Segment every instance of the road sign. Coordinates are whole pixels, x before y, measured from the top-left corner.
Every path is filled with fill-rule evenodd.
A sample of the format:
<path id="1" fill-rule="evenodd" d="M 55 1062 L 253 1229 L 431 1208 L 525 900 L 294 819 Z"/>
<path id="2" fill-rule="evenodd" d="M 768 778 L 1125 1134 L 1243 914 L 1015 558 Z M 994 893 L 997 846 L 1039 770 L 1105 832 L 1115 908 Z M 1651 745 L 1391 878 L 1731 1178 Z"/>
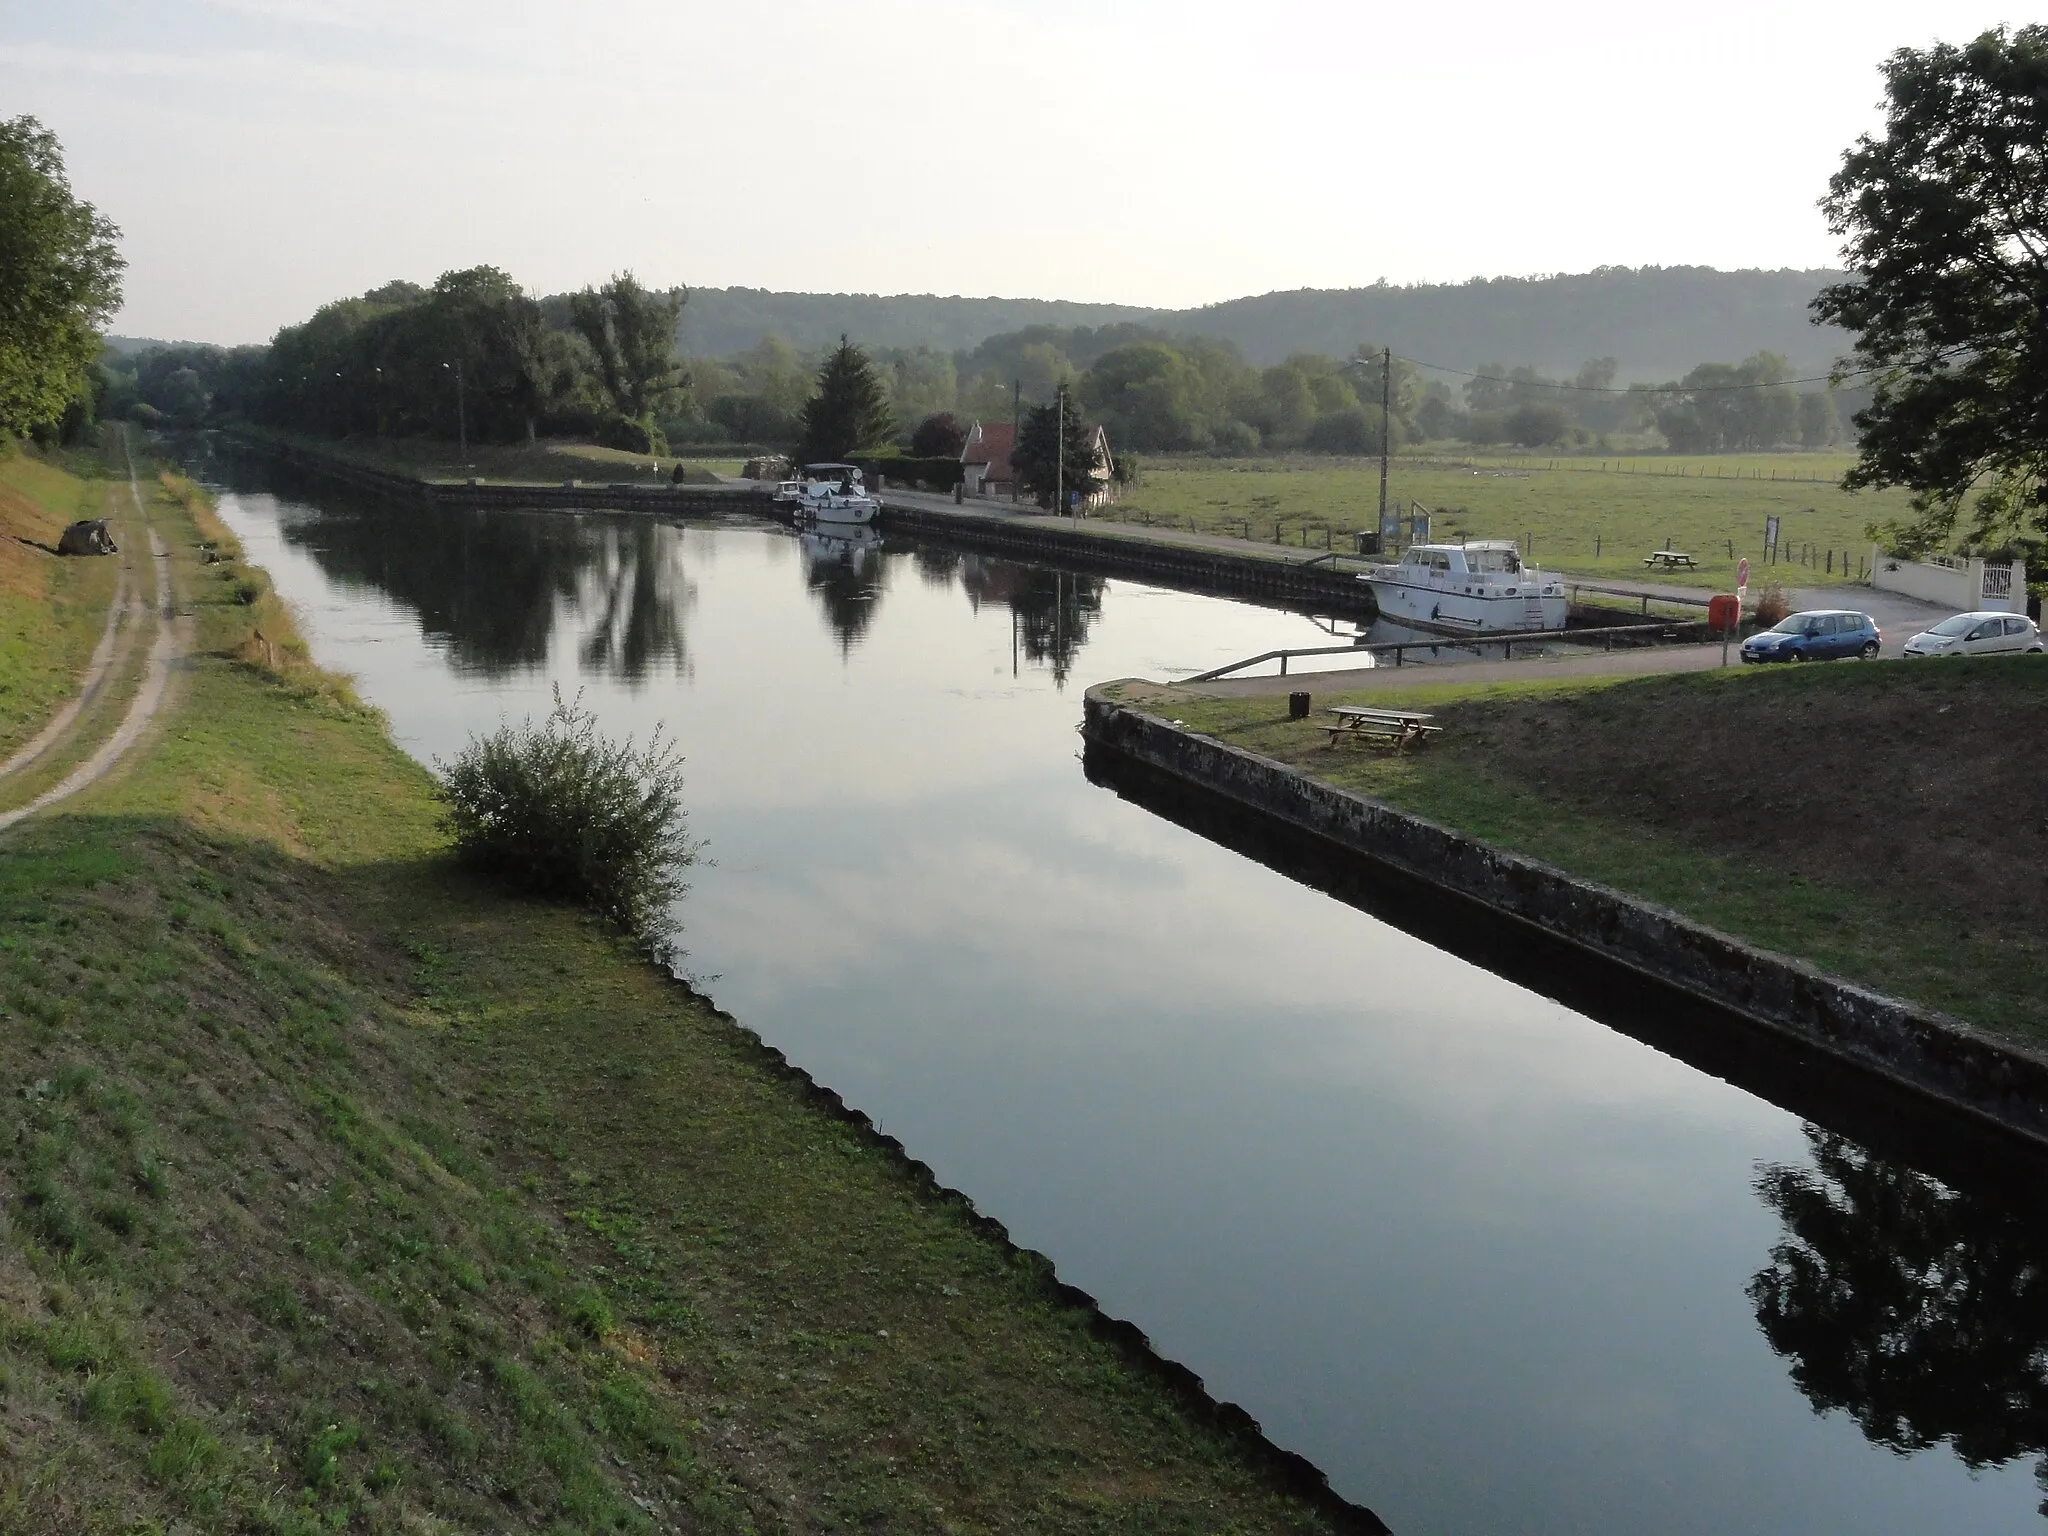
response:
<path id="1" fill-rule="evenodd" d="M 1743 557 L 1738 564 L 1736 585 L 1738 593 L 1744 591 L 1748 584 L 1750 566 L 1747 557 Z"/>

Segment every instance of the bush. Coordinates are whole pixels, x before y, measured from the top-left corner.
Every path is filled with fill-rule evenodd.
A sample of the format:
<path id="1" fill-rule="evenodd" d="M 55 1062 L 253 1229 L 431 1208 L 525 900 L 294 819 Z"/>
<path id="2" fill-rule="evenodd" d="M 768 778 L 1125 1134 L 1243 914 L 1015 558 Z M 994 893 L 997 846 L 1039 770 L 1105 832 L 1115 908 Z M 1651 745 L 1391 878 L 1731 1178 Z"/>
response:
<path id="1" fill-rule="evenodd" d="M 604 738 L 578 699 L 565 703 L 557 689 L 553 710 L 539 726 L 529 721 L 472 740 L 450 766 L 436 762 L 447 812 L 444 821 L 463 863 L 526 892 L 585 906 L 639 938 L 658 943 L 668 907 L 687 890 L 681 873 L 696 860 L 697 848 L 687 835 L 682 793 L 682 757 L 658 730 L 644 747 Z"/>
<path id="2" fill-rule="evenodd" d="M 600 422 L 594 434 L 596 441 L 601 445 L 639 454 L 661 456 L 667 453 L 668 445 L 661 431 L 650 423 L 614 413 Z"/>
<path id="3" fill-rule="evenodd" d="M 1310 426 L 1304 444 L 1310 451 L 1333 454 L 1360 455 L 1378 451 L 1379 443 L 1374 421 L 1360 407 L 1331 411 L 1321 416 Z"/>
<path id="4" fill-rule="evenodd" d="M 1242 421 L 1233 419 L 1224 422 L 1214 430 L 1211 453 L 1225 457 L 1244 457 L 1257 453 L 1261 446 L 1261 436 L 1256 428 Z"/>
<path id="5" fill-rule="evenodd" d="M 1781 581 L 1771 580 L 1760 587 L 1754 609 L 1755 618 L 1760 627 L 1768 628 L 1776 624 L 1789 615 L 1791 607 L 1787 592 Z"/>

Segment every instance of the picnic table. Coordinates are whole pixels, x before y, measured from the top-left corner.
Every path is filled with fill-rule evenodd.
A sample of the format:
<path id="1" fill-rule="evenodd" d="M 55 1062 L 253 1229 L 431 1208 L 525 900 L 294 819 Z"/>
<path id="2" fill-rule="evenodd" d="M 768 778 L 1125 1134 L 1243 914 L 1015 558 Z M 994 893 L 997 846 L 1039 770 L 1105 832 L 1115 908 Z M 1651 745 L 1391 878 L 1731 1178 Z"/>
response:
<path id="1" fill-rule="evenodd" d="M 1433 722 L 1433 715 L 1409 710 L 1344 706 L 1328 707 L 1326 712 L 1336 717 L 1336 723 L 1323 728 L 1329 732 L 1329 747 L 1333 749 L 1341 738 L 1349 737 L 1393 745 L 1398 749 L 1442 731 Z"/>
<path id="2" fill-rule="evenodd" d="M 1689 553 L 1667 549 L 1654 551 L 1642 561 L 1645 568 L 1656 567 L 1667 569 L 1686 568 L 1698 569 L 1698 564 Z"/>

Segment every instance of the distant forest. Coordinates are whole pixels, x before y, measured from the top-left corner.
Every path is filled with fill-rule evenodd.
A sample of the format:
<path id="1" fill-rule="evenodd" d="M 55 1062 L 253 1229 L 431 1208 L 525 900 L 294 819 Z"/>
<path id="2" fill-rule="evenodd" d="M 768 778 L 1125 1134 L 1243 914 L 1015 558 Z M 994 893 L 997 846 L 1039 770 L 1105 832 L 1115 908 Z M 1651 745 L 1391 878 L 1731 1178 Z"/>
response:
<path id="1" fill-rule="evenodd" d="M 824 348 L 843 334 L 867 348 L 968 352 L 995 335 L 1041 326 L 1065 329 L 1133 324 L 1168 334 L 1208 337 L 1231 343 L 1248 364 L 1266 367 L 1297 353 L 1344 351 L 1369 338 L 1411 357 L 1469 370 L 1496 358 L 1568 378 L 1588 359 L 1613 357 L 1622 383 L 1675 379 L 1706 358 L 1731 361 L 1761 352 L 1780 354 L 1801 375 L 1820 375 L 1848 345 L 1842 333 L 1813 325 L 1806 307 L 1822 286 L 1844 276 L 1831 270 L 1723 271 L 1702 267 L 1610 268 L 1574 276 L 1479 279 L 1461 283 L 1276 292 L 1184 311 L 1018 299 L 777 293 L 750 289 L 694 288 L 680 324 L 681 345 L 692 356 L 730 357 L 775 336 L 804 353 Z"/>
<path id="2" fill-rule="evenodd" d="M 98 372 L 101 410 L 184 425 L 239 416 L 329 435 L 587 436 L 643 452 L 699 444 L 790 446 L 826 353 L 844 334 L 871 359 L 899 445 L 952 443 L 973 420 L 1007 420 L 1068 382 L 1119 453 L 1372 452 L 1386 433 L 1397 446 L 1433 442 L 1613 450 L 1661 447 L 1687 452 L 1837 444 L 1862 397 L 1816 384 L 1847 342 L 1809 321 L 1806 306 L 1830 272 L 1717 272 L 1701 268 L 1613 269 L 1577 276 L 1265 295 L 1184 312 L 1020 300 L 775 294 L 756 290 L 644 291 L 627 273 L 581 295 L 527 296 L 506 273 L 478 268 L 445 274 L 429 289 L 401 282 L 329 304 L 264 347 L 225 348 L 110 341 Z M 1392 423 L 1381 422 L 1381 348 L 1393 347 Z"/>

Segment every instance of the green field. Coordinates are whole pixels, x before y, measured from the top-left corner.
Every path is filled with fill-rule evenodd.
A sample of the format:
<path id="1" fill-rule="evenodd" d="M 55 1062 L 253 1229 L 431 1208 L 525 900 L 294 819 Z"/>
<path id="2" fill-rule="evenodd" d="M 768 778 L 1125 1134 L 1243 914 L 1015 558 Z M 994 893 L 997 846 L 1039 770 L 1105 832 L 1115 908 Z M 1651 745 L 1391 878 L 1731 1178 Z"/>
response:
<path id="1" fill-rule="evenodd" d="M 1840 581 L 1841 550 L 1851 551 L 1852 566 L 1868 557 L 1867 525 L 1908 515 L 1908 495 L 1899 491 L 1847 493 L 1837 484 L 1851 457 L 1838 453 L 1624 458 L 1396 458 L 1390 471 L 1389 502 L 1405 509 L 1416 502 L 1432 510 L 1434 536 L 1532 539 L 1535 560 L 1575 574 L 1642 577 L 1644 557 L 1653 549 L 1675 546 L 1701 561 L 1699 570 L 1657 579 L 1721 589 L 1732 584 L 1735 560 L 1749 556 L 1761 586 L 1765 518 L 1778 515 L 1783 565 L 1774 573 L 1793 586 Z M 1147 460 L 1137 484 L 1123 491 L 1113 515 L 1274 542 L 1298 545 L 1346 547 L 1350 532 L 1375 526 L 1380 472 L 1376 460 L 1296 457 L 1236 460 L 1197 458 Z"/>

